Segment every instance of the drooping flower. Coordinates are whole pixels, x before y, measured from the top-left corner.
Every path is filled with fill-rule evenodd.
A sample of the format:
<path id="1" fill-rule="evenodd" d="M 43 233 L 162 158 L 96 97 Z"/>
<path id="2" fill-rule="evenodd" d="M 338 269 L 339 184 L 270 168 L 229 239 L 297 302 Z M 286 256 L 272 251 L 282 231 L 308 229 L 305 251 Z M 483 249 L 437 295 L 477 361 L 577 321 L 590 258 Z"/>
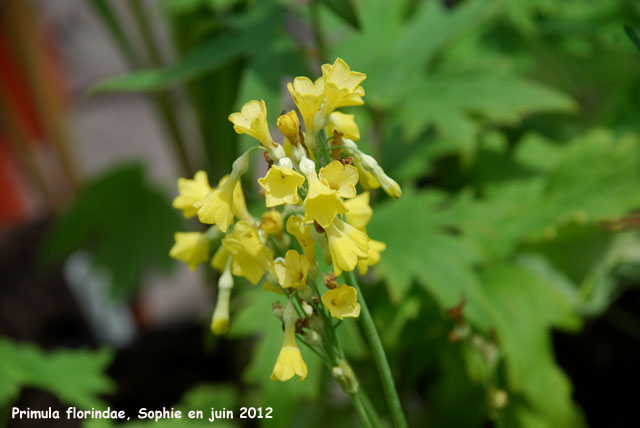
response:
<path id="1" fill-rule="evenodd" d="M 368 247 L 369 237 L 363 232 L 336 217 L 332 224 L 325 229 L 334 269 L 336 275 L 340 275 L 344 271 L 353 271 L 358 261 L 367 258 L 369 249 Z"/>
<path id="2" fill-rule="evenodd" d="M 272 380 L 286 381 L 297 375 L 299 376 L 301 381 L 304 381 L 308 372 L 308 368 L 302 357 L 296 341 L 296 331 L 295 323 L 297 318 L 292 304 L 290 301 L 284 311 L 283 317 L 284 323 L 284 341 L 271 375 Z"/>
<path id="3" fill-rule="evenodd" d="M 359 181 L 362 187 L 366 190 L 371 190 L 379 188 L 380 184 L 372 174 L 362 166 L 362 162 L 356 157 L 353 162 L 353 165 L 357 168 L 359 176 Z"/>
<path id="4" fill-rule="evenodd" d="M 227 267 L 221 276 L 218 281 L 218 293 L 217 300 L 210 327 L 212 332 L 217 335 L 227 334 L 229 322 L 229 308 L 231 293 L 231 291 L 234 285 L 233 278 L 229 268 Z"/>
<path id="5" fill-rule="evenodd" d="M 302 248 L 305 256 L 311 263 L 315 263 L 315 241 L 312 236 L 311 230 L 312 226 L 310 225 L 305 225 L 301 216 L 293 215 L 287 220 L 286 227 L 287 232 L 294 236 Z"/>
<path id="6" fill-rule="evenodd" d="M 266 193 L 266 206 L 269 208 L 284 204 L 296 204 L 300 202 L 300 197 L 297 191 L 304 181 L 304 176 L 297 172 L 289 168 L 279 166 L 274 164 L 269 169 L 265 176 L 257 180 Z"/>
<path id="7" fill-rule="evenodd" d="M 361 275 L 365 275 L 368 271 L 368 267 L 376 265 L 381 259 L 380 253 L 386 249 L 386 243 L 369 239 L 369 245 L 368 258 L 364 259 L 358 261 L 357 266 L 358 270 Z"/>
<path id="8" fill-rule="evenodd" d="M 232 275 L 246 277 L 254 286 L 262 278 L 271 263 L 273 256 L 273 251 L 264 245 L 260 239 L 257 231 L 252 225 L 245 221 L 239 221 L 235 225 L 232 233 L 227 234 L 222 241 L 222 245 L 232 255 Z"/>
<path id="9" fill-rule="evenodd" d="M 309 260 L 295 250 L 288 250 L 285 256 L 284 263 L 274 263 L 274 272 L 279 282 L 283 288 L 287 288 L 294 287 L 298 289 L 305 289 L 307 286 L 306 282 L 308 273 L 310 266 Z"/>
<path id="10" fill-rule="evenodd" d="M 197 265 L 209 259 L 209 250 L 210 244 L 209 240 L 205 234 L 198 232 L 176 232 L 174 235 L 175 243 L 169 253 L 172 258 L 186 263 L 191 270 L 195 270 Z"/>
<path id="11" fill-rule="evenodd" d="M 305 131 L 309 134 L 314 134 L 319 128 L 316 127 L 315 118 L 321 107 L 324 97 L 324 79 L 318 78 L 314 83 L 306 77 L 296 77 L 292 83 L 288 83 L 287 87 L 303 119 L 305 126 Z"/>
<path id="12" fill-rule="evenodd" d="M 356 196 L 355 198 L 345 201 L 345 205 L 347 208 L 346 219 L 348 223 L 359 229 L 364 231 L 373 214 L 373 210 L 371 208 L 369 203 L 370 199 L 370 195 L 367 191 Z"/>
<path id="13" fill-rule="evenodd" d="M 358 72 L 352 72 L 347 64 L 341 58 L 337 58 L 332 65 L 326 64 L 322 65 L 322 78 L 324 82 L 325 91 L 325 100 L 321 110 L 326 117 L 335 110 L 341 107 L 350 106 L 355 106 L 365 104 L 361 97 L 365 95 L 364 88 L 359 84 L 366 79 L 366 75 Z"/>
<path id="14" fill-rule="evenodd" d="M 339 196 L 337 191 L 330 188 L 326 181 L 320 181 L 315 171 L 315 163 L 307 158 L 303 158 L 299 163 L 301 171 L 306 175 L 308 186 L 308 192 L 303 204 L 305 209 L 305 215 L 304 220 L 309 223 L 316 222 L 323 228 L 328 227 L 333 221 L 337 214 L 346 212 L 346 207 Z"/>
<path id="15" fill-rule="evenodd" d="M 233 212 L 233 200 L 234 190 L 238 180 L 226 179 L 223 184 L 212 191 L 195 205 L 198 217 L 201 222 L 207 224 L 215 224 L 222 232 L 226 232 L 229 227 L 233 222 L 234 217 Z"/>
<path id="16" fill-rule="evenodd" d="M 261 219 L 260 226 L 261 229 L 268 234 L 278 237 L 282 236 L 283 228 L 284 225 L 282 216 L 280 212 L 275 210 L 269 210 L 263 214 Z"/>
<path id="17" fill-rule="evenodd" d="M 239 134 L 247 134 L 256 139 L 265 147 L 269 148 L 277 146 L 270 134 L 267 119 L 267 115 L 266 106 L 264 101 L 251 100 L 243 105 L 240 112 L 232 113 L 228 118 L 234 125 L 234 130 Z"/>
<path id="18" fill-rule="evenodd" d="M 200 170 L 196 172 L 193 179 L 179 178 L 178 181 L 178 188 L 179 194 L 173 201 L 173 207 L 182 211 L 185 218 L 190 218 L 195 216 L 197 212 L 195 204 L 201 200 L 212 191 L 207 175 L 205 171 Z"/>
<path id="19" fill-rule="evenodd" d="M 336 111 L 329 115 L 329 119 L 327 125 L 327 132 L 329 136 L 333 136 L 335 130 L 342 133 L 344 138 L 347 138 L 357 142 L 360 138 L 360 134 L 358 126 L 355 121 L 353 114 L 346 114 Z"/>
<path id="20" fill-rule="evenodd" d="M 330 312 L 332 316 L 341 320 L 347 317 L 358 317 L 360 313 L 361 307 L 357 300 L 357 290 L 353 287 L 343 284 L 336 288 L 329 290 L 322 295 L 321 299 L 323 304 Z"/>
<path id="21" fill-rule="evenodd" d="M 358 182 L 358 172 L 356 168 L 351 165 L 343 165 L 339 160 L 334 160 L 324 167 L 319 172 L 319 179 L 324 182 L 326 182 L 331 189 L 336 190 L 339 196 L 345 198 L 352 198 L 356 196 L 356 190 L 355 186 Z"/>

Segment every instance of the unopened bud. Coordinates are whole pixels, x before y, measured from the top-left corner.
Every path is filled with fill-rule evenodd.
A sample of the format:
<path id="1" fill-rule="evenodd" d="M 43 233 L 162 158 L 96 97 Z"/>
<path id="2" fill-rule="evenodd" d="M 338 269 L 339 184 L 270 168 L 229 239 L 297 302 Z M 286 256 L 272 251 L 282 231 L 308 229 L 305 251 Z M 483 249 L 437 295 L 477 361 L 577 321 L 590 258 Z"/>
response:
<path id="1" fill-rule="evenodd" d="M 298 116 L 294 109 L 289 112 L 280 116 L 277 120 L 277 125 L 280 130 L 284 136 L 286 136 L 293 146 L 297 145 L 301 142 L 299 141 L 300 131 L 300 124 Z"/>

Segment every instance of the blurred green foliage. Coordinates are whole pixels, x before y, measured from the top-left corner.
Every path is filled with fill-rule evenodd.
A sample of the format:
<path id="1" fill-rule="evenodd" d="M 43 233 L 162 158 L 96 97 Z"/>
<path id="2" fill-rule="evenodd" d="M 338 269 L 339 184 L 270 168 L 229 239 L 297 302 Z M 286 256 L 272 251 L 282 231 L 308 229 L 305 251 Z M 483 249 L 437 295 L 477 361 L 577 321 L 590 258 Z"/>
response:
<path id="1" fill-rule="evenodd" d="M 0 407 L 7 406 L 17 399 L 21 388 L 30 387 L 42 389 L 56 395 L 63 403 L 84 408 L 99 407 L 105 404 L 98 396 L 113 391 L 113 382 L 103 373 L 112 360 L 112 351 L 105 349 L 96 351 L 82 350 L 73 351 L 63 350 L 47 353 L 30 344 L 18 344 L 6 338 L 0 338 L 0 403 Z"/>
<path id="2" fill-rule="evenodd" d="M 185 87 L 205 145 L 206 165 L 214 182 L 227 171 L 240 143 L 225 117 L 250 99 L 265 98 L 271 118 L 293 105 L 282 96 L 282 84 L 296 75 L 318 76 L 317 65 L 342 56 L 353 69 L 366 73 L 366 108 L 354 109 L 363 136 L 359 144 L 380 159 L 386 170 L 403 184 L 404 198 L 394 202 L 374 193 L 375 214 L 367 232 L 388 245 L 380 263 L 366 279 L 365 291 L 390 357 L 411 426 L 486 426 L 488 419 L 500 427 L 577 427 L 586 425 L 582 410 L 572 401 L 572 384 L 555 361 L 551 337 L 552 330 L 578 331 L 586 320 L 604 313 L 628 284 L 639 282 L 640 246 L 635 212 L 640 208 L 640 144 L 637 114 L 640 109 L 640 63 L 635 46 L 640 18 L 640 4 L 631 1 L 537 0 L 508 1 L 488 0 L 440 1 L 397 0 L 317 1 L 165 0 L 162 8 L 175 45 L 176 59 L 165 67 L 137 70 L 96 83 L 93 93 L 132 91 L 147 93 Z M 123 170 L 90 185 L 57 229 L 50 252 L 60 254 L 95 241 L 95 259 L 112 269 L 116 280 L 131 291 L 140 280 L 141 266 L 163 265 L 171 241 L 166 232 L 179 224 L 168 212 L 168 202 L 143 182 L 139 170 Z M 260 421 L 262 426 L 352 426 L 354 418 L 347 403 L 335 398 L 335 388 L 313 355 L 304 354 L 310 368 L 307 382 L 276 383 L 267 380 L 281 342 L 277 322 L 270 314 L 271 297 L 246 286 L 234 303 L 230 337 L 260 336 L 243 378 L 249 395 L 241 403 L 275 407 L 278 418 Z M 376 408 L 384 409 L 380 387 L 356 323 L 345 322 L 344 342 L 355 367 Z M 451 309 L 463 300 L 462 313 L 451 318 Z"/>

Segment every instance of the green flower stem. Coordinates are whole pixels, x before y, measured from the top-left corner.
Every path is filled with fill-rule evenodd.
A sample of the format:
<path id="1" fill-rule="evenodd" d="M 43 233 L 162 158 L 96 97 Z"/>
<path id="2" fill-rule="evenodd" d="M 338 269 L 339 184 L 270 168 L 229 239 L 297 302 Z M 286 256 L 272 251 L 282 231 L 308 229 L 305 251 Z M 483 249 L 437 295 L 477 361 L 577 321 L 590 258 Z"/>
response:
<path id="1" fill-rule="evenodd" d="M 363 428 L 374 428 L 373 424 L 365 406 L 362 394 L 362 390 L 359 388 L 355 393 L 351 393 L 352 402 L 357 414 L 361 424 Z"/>
<path id="2" fill-rule="evenodd" d="M 368 342 L 380 376 L 386 399 L 390 409 L 393 423 L 396 428 L 406 428 L 408 427 L 400 401 L 399 397 L 397 393 L 389 364 L 380 338 L 361 290 L 353 272 L 344 272 L 343 276 L 347 284 L 356 288 L 359 296 L 359 302 L 361 306 L 361 313 L 359 318 L 365 335 Z"/>

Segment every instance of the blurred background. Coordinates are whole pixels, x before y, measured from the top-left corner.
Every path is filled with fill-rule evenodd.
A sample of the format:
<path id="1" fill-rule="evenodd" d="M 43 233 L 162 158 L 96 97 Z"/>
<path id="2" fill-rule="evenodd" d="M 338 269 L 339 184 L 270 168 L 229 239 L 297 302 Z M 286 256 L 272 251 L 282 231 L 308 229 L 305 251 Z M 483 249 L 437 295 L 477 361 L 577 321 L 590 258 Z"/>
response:
<path id="1" fill-rule="evenodd" d="M 367 74 L 365 106 L 351 109 L 360 127 L 360 144 L 403 186 L 403 198 L 392 202 L 381 192 L 372 193 L 374 215 L 367 232 L 388 245 L 379 264 L 362 281 L 386 349 L 411 427 L 635 427 L 640 352 L 640 4 L 632 0 L 395 0 L 0 0 L 0 82 L 0 426 L 111 427 L 110 421 L 17 421 L 10 418 L 11 406 L 36 409 L 76 407 L 115 408 L 135 415 L 139 408 L 273 407 L 274 419 L 221 421 L 218 426 L 349 427 L 358 425 L 349 401 L 311 353 L 304 355 L 311 371 L 306 382 L 275 383 L 268 379 L 282 341 L 278 322 L 271 314 L 270 297 L 245 284 L 236 287 L 229 336 L 217 339 L 207 330 L 215 299 L 216 277 L 202 266 L 194 273 L 168 258 L 175 231 L 195 228 L 171 207 L 177 178 L 205 168 L 214 183 L 228 172 L 233 159 L 252 142 L 235 134 L 226 117 L 251 99 L 265 99 L 271 124 L 282 111 L 294 108 L 285 85 L 296 76 L 319 77 L 320 65 L 342 57 L 353 69 Z M 357 322 L 344 322 L 341 330 L 349 359 L 380 413 L 381 426 L 391 426 L 376 372 Z M 255 181 L 266 169 L 257 161 L 244 183 L 250 210 L 261 205 Z M 129 427 L 200 426 L 204 422 L 127 422 Z"/>

